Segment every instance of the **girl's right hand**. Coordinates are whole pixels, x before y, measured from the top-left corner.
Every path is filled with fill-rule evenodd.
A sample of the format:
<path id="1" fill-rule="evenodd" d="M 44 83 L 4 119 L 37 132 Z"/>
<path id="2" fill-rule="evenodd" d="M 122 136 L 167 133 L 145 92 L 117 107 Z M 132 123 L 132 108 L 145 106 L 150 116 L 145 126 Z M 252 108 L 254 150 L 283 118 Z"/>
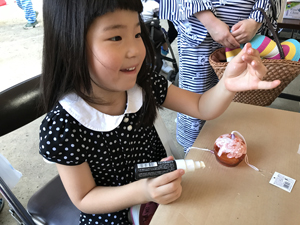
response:
<path id="1" fill-rule="evenodd" d="M 280 80 L 268 81 L 262 81 L 263 77 L 267 74 L 267 69 L 262 62 L 258 50 L 252 48 L 251 44 L 247 43 L 239 54 L 232 59 L 226 68 L 224 74 L 222 78 L 224 82 L 225 86 L 228 91 L 236 92 L 259 89 L 272 89 L 276 87 L 280 84 Z"/>
<path id="2" fill-rule="evenodd" d="M 181 194 L 182 190 L 181 182 L 181 178 L 184 173 L 184 170 L 180 169 L 167 173 L 155 178 L 152 178 L 144 179 L 145 183 L 145 189 L 143 189 L 147 192 L 145 194 L 148 201 L 152 201 L 157 203 L 160 204 L 167 204 L 172 202 L 179 198 Z"/>

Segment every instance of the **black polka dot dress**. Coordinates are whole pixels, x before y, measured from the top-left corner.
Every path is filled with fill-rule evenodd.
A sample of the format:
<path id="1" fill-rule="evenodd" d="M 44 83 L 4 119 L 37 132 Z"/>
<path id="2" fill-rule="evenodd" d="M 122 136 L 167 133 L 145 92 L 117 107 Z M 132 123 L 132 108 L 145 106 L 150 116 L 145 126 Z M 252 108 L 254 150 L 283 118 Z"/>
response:
<path id="1" fill-rule="evenodd" d="M 133 88 L 127 91 L 127 106 L 123 115 L 117 116 L 111 116 L 100 112 L 90 106 L 82 99 L 73 93 L 67 95 L 61 99 L 54 109 L 47 114 L 40 127 L 40 154 L 47 160 L 61 164 L 68 165 L 78 165 L 84 162 L 88 163 L 92 172 L 93 177 L 97 186 L 120 186 L 135 181 L 134 176 L 134 168 L 135 164 L 143 162 L 158 161 L 167 156 L 166 152 L 156 131 L 154 126 L 148 127 L 140 126 L 139 121 L 139 115 L 143 102 L 143 93 L 141 88 L 137 84 Z M 123 210 L 106 214 L 89 214 L 81 213 L 79 224 L 84 224 L 88 225 L 97 224 L 108 224 L 112 225 L 123 224 L 131 224 L 128 219 L 129 208 Z M 159 75 L 155 75 L 153 79 L 152 86 L 156 101 L 161 105 L 164 101 L 167 93 L 168 83 L 166 79 Z"/>

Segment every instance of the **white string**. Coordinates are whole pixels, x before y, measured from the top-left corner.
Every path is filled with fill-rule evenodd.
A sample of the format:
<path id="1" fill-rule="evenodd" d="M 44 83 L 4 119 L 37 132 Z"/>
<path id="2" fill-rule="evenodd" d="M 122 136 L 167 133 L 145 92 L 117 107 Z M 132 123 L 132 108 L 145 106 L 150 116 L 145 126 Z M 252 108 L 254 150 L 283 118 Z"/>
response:
<path id="1" fill-rule="evenodd" d="M 250 167 L 255 170 L 259 172 L 260 170 L 256 167 L 253 165 L 249 163 L 249 161 L 248 156 L 246 151 L 245 159 L 245 163 Z M 237 133 L 235 134 L 237 134 L 242 138 L 245 143 L 245 144 L 247 148 L 247 144 L 245 138 L 242 136 L 244 135 L 242 135 L 237 131 L 232 131 L 231 134 Z"/>
<path id="2" fill-rule="evenodd" d="M 206 151 L 210 151 L 208 152 L 214 153 L 214 151 L 209 149 L 202 148 L 196 147 L 190 147 L 189 146 L 188 151 L 190 151 L 190 149 L 196 149 Z"/>
<path id="3" fill-rule="evenodd" d="M 210 153 L 214 154 L 214 151 L 209 149 L 203 148 L 195 147 L 191 146 L 193 147 L 188 147 L 186 152 L 185 155 L 186 156 L 189 152 L 191 149 L 195 149 L 205 151 L 212 152 Z"/>
<path id="4" fill-rule="evenodd" d="M 247 144 L 245 138 L 242 136 L 244 135 L 242 135 L 237 131 L 232 131 L 231 134 L 237 133 L 243 140 L 246 145 L 247 148 Z"/>
<path id="5" fill-rule="evenodd" d="M 191 149 L 195 149 L 199 150 L 206 151 L 210 152 L 214 154 L 214 151 L 209 149 L 196 147 L 191 147 L 187 148 L 187 150 L 185 156 L 186 156 Z M 259 172 L 260 170 L 256 167 L 255 166 L 250 164 L 249 161 L 248 156 L 246 151 L 245 159 L 245 163 L 250 167 L 255 170 Z M 247 148 L 247 144 L 245 139 L 242 134 L 237 131 L 232 131 L 231 134 L 237 133 L 235 134 L 237 134 L 241 137 L 244 142 Z"/>
<path id="6" fill-rule="evenodd" d="M 248 159 L 248 155 L 246 153 L 245 159 L 245 163 L 249 166 L 255 170 L 259 172 L 260 170 L 256 167 L 255 166 L 250 164 Z"/>

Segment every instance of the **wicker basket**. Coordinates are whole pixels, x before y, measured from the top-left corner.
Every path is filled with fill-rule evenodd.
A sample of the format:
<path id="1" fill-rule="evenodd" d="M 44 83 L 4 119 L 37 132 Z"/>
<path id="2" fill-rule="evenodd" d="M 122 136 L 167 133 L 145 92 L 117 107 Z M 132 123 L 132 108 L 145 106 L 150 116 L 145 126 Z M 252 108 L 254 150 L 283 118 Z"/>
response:
<path id="1" fill-rule="evenodd" d="M 272 59 L 263 59 L 262 61 L 268 70 L 267 74 L 264 76 L 263 80 L 267 81 L 280 80 L 281 84 L 277 87 L 273 89 L 269 90 L 254 90 L 236 93 L 233 101 L 238 102 L 255 105 L 263 106 L 267 106 L 271 104 L 279 95 L 283 90 L 291 81 L 297 77 L 300 72 L 300 62 L 291 61 L 282 59 L 278 60 Z M 226 59 L 225 54 L 225 48 L 220 48 L 222 49 L 218 49 L 211 54 L 209 58 L 209 62 L 212 67 L 219 78 L 220 79 L 222 77 L 228 62 L 222 62 L 222 60 Z"/>
<path id="2" fill-rule="evenodd" d="M 284 57 L 284 53 L 277 34 L 264 10 L 260 8 L 256 8 L 263 14 L 268 26 L 269 31 L 273 34 L 274 40 L 278 48 L 281 58 L 280 60 L 270 59 L 263 59 L 262 61 L 268 70 L 267 74 L 264 76 L 263 80 L 266 81 L 280 80 L 281 84 L 277 87 L 273 89 L 269 90 L 254 90 L 236 93 L 233 101 L 238 102 L 255 105 L 263 106 L 267 106 L 271 104 L 279 95 L 283 90 L 291 81 L 297 77 L 300 72 L 300 62 L 285 60 Z M 209 58 L 209 62 L 212 67 L 219 78 L 219 80 L 222 76 L 228 63 L 227 61 L 226 63 L 225 48 L 220 48 L 222 49 L 218 49 L 211 54 Z"/>

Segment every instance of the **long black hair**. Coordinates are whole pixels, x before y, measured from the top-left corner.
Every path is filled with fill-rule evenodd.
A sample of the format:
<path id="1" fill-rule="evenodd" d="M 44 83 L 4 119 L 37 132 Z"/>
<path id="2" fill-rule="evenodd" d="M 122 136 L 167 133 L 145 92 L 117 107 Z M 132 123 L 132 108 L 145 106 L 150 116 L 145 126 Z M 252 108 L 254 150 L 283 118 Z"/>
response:
<path id="1" fill-rule="evenodd" d="M 88 66 L 86 50 L 86 38 L 87 32 L 94 19 L 109 12 L 112 12 L 118 9 L 135 11 L 140 14 L 144 9 L 140 0 L 48 0 L 43 3 L 44 37 L 43 57 L 41 87 L 43 104 L 46 111 L 50 111 L 66 93 L 74 92 L 87 101 L 94 102 L 88 95 L 92 90 L 91 81 Z M 148 125 L 152 125 L 156 116 L 156 108 L 159 107 L 154 99 L 151 88 L 150 78 L 153 74 L 155 62 L 155 55 L 151 41 L 146 27 L 140 16 L 142 38 L 146 49 L 146 56 L 140 71 L 137 77 L 137 83 L 145 92 L 144 102 L 141 115 L 144 115 L 141 119 L 142 124 Z"/>

